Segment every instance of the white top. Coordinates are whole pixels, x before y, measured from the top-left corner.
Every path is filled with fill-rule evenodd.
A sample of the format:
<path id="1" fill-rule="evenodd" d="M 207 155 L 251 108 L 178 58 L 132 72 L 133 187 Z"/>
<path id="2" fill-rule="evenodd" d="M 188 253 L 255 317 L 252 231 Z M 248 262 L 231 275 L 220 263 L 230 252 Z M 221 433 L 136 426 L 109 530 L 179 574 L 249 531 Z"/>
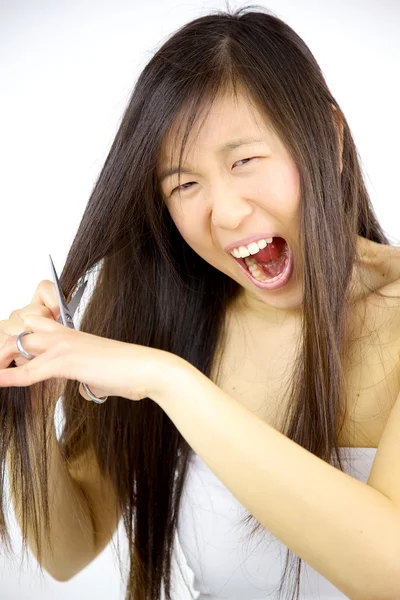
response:
<path id="1" fill-rule="evenodd" d="M 287 547 L 265 529 L 249 538 L 252 524 L 239 530 L 238 522 L 248 512 L 238 501 L 197 454 L 193 452 L 190 461 L 184 490 L 182 496 L 177 529 L 179 542 L 188 565 L 194 574 L 193 588 L 200 593 L 198 600 L 252 600 L 265 599 L 274 600 L 277 596 L 277 590 L 281 580 L 286 559 Z M 300 600 L 320 600 L 343 599 L 347 597 L 303 560 L 301 573 Z M 340 451 L 346 473 L 365 483 L 368 479 L 376 453 L 376 448 L 342 448 Z M 289 580 L 283 589 L 282 598 L 292 585 Z M 285 576 L 294 580 L 296 572 Z"/>

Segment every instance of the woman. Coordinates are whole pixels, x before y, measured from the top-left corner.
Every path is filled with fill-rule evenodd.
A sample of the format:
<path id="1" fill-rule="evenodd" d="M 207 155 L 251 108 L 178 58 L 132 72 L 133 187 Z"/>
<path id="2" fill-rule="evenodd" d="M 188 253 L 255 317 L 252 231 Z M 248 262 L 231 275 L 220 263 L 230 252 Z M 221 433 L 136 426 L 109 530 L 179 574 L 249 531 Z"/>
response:
<path id="1" fill-rule="evenodd" d="M 373 505 L 394 522 L 391 504 L 381 489 L 364 486 L 344 475 L 342 448 L 377 448 L 399 391 L 400 313 L 397 302 L 400 286 L 399 248 L 391 246 L 377 220 L 365 186 L 350 129 L 309 48 L 289 26 L 263 9 L 254 12 L 243 8 L 233 13 L 218 12 L 187 23 L 165 42 L 141 73 L 72 245 L 60 279 L 66 297 L 70 298 L 79 281 L 98 266 L 99 273 L 79 330 L 104 338 L 161 350 L 182 359 L 196 369 L 193 379 L 175 378 L 171 396 L 187 397 L 187 409 L 173 407 L 145 395 L 136 403 L 118 392 L 101 406 L 83 402 L 75 376 L 61 390 L 51 378 L 31 386 L 1 388 L 2 457 L 8 452 L 15 497 L 20 491 L 21 511 L 29 525 L 30 544 L 40 560 L 40 540 L 34 526 L 55 539 L 46 516 L 64 518 L 60 539 L 75 550 L 84 538 L 66 517 L 61 492 L 49 512 L 47 488 L 56 491 L 55 478 L 66 467 L 71 480 L 62 479 L 70 495 L 79 494 L 79 518 L 96 540 L 94 551 L 89 541 L 61 581 L 69 578 L 90 562 L 108 544 L 122 515 L 127 532 L 131 559 L 126 598 L 160 598 L 162 584 L 169 599 L 172 555 L 179 514 L 189 510 L 183 491 L 195 466 L 215 479 L 206 492 L 211 501 L 233 494 L 233 509 L 248 508 L 243 518 L 228 523 L 228 531 L 254 521 L 245 543 L 257 532 L 268 542 L 275 537 L 288 550 L 285 571 L 292 551 L 309 563 L 322 578 L 349 597 L 365 597 L 366 587 L 383 585 L 395 571 L 394 563 L 383 564 L 392 548 L 370 557 L 357 551 L 363 546 L 372 552 L 375 544 L 355 535 L 356 513 L 365 514 Z M 248 575 L 252 558 L 236 562 L 232 555 L 242 550 L 243 538 L 211 555 L 217 531 L 200 506 L 191 506 L 200 521 L 198 532 L 211 536 L 203 557 L 192 556 L 185 542 L 193 538 L 181 521 L 184 548 L 202 591 L 216 597 L 263 598 L 274 588 L 268 574 L 273 559 L 265 555 L 257 569 L 263 576 L 253 582 Z M 55 405 L 62 391 L 65 420 L 58 456 L 52 423 Z M 54 575 L 69 550 L 59 544 L 55 554 L 58 564 L 42 561 Z M 377 347 L 392 351 L 386 361 L 365 361 Z M 381 597 L 390 597 L 396 584 L 392 577 Z M 42 454 L 45 440 L 53 462 Z M 35 335 L 24 337 L 24 346 L 34 342 Z M 354 498 L 352 513 L 341 514 Z M 292 596 L 300 586 L 300 568 Z M 235 458 L 228 473 L 228 453 Z M 213 419 L 220 405 L 223 417 Z M 33 444 L 24 443 L 33 430 Z M 200 584 L 200 563 L 206 571 Z"/>

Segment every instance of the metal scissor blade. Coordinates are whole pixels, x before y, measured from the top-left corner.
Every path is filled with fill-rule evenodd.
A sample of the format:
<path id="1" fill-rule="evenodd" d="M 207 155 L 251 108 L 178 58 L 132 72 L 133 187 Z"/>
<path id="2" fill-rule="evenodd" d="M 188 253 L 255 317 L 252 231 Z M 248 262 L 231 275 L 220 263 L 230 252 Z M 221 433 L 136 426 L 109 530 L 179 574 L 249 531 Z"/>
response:
<path id="1" fill-rule="evenodd" d="M 87 284 L 87 279 L 76 292 L 69 304 L 67 304 L 59 282 L 58 276 L 52 260 L 51 255 L 49 255 L 53 279 L 55 285 L 60 311 L 60 316 L 58 320 L 59 323 L 74 329 L 73 316 L 78 306 Z"/>
<path id="2" fill-rule="evenodd" d="M 70 311 L 73 317 L 79 304 L 82 296 L 86 288 L 88 281 L 86 280 L 79 288 L 75 293 L 72 299 L 68 305 L 67 305 Z"/>

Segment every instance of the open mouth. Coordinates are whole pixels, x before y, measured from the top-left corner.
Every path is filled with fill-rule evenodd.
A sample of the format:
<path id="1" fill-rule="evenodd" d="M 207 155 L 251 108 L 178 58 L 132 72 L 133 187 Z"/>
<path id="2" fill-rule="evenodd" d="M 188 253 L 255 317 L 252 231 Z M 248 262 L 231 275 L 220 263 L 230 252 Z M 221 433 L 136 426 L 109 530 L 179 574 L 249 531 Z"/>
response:
<path id="1" fill-rule="evenodd" d="M 290 251 L 287 243 L 285 239 L 280 237 L 274 237 L 273 242 L 257 252 L 257 253 L 244 258 L 239 258 L 233 257 L 251 276 L 261 282 L 273 282 L 279 279 L 284 272 L 288 264 Z"/>

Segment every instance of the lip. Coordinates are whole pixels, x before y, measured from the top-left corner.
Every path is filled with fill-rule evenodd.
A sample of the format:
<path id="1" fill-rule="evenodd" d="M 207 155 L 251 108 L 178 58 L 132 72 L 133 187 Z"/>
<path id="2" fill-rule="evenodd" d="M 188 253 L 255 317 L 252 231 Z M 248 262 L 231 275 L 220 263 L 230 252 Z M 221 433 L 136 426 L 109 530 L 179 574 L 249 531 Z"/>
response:
<path id="1" fill-rule="evenodd" d="M 225 247 L 224 251 L 229 254 L 232 249 L 240 246 L 249 244 L 251 242 L 266 238 L 276 237 L 280 237 L 285 240 L 289 247 L 289 245 L 286 239 L 280 233 L 276 232 L 266 232 L 268 233 L 263 232 L 258 235 L 253 235 L 239 240 Z"/>

